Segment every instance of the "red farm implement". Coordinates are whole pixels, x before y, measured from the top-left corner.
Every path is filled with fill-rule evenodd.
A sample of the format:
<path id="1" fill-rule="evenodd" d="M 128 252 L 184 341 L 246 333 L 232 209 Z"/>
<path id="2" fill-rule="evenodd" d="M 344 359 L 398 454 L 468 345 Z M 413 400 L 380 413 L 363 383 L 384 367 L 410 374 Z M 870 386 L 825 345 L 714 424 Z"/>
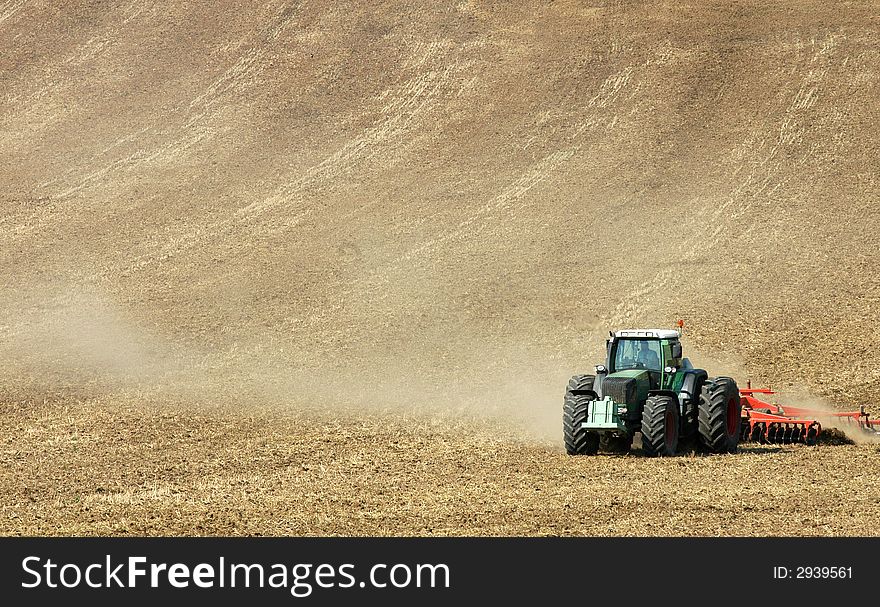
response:
<path id="1" fill-rule="evenodd" d="M 748 387 L 739 391 L 742 407 L 741 441 L 782 444 L 803 443 L 810 445 L 816 444 L 822 429 L 822 420 L 828 425 L 844 429 L 851 429 L 873 434 L 880 433 L 880 419 L 871 420 L 865 410 L 840 412 L 836 411 L 827 411 L 768 403 L 754 395 L 771 395 L 776 393 L 769 389 L 753 389 L 749 381 Z"/>

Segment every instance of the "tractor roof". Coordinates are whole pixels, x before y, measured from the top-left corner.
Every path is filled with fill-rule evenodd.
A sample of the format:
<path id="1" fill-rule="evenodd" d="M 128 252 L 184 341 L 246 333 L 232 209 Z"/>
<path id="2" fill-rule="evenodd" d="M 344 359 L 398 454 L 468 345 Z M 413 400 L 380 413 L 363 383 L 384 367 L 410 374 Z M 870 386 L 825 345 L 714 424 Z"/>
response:
<path id="1" fill-rule="evenodd" d="M 664 329 L 632 329 L 628 330 L 622 330 L 615 332 L 614 336 L 617 338 L 625 338 L 668 339 L 676 339 L 680 337 L 680 333 L 676 330 Z"/>

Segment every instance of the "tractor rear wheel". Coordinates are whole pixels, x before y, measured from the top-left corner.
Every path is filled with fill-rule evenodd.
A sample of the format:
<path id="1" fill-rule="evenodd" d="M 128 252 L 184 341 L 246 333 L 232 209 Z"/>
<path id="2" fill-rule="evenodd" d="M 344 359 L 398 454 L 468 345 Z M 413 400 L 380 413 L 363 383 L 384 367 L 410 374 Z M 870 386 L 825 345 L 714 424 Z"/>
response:
<path id="1" fill-rule="evenodd" d="M 676 454 L 678 447 L 680 426 L 679 421 L 680 414 L 677 399 L 667 395 L 655 395 L 647 399 L 643 410 L 641 431 L 642 435 L 642 447 L 645 454 L 651 457 L 662 456 L 672 456 Z"/>
<path id="2" fill-rule="evenodd" d="M 701 392 L 698 412 L 699 430 L 700 439 L 703 446 L 712 453 L 733 453 L 737 451 L 740 437 L 741 419 L 741 402 L 738 388 L 734 380 L 728 377 L 709 378 L 704 384 Z"/>
<path id="3" fill-rule="evenodd" d="M 563 427 L 565 448 L 569 455 L 595 455 L 599 448 L 600 438 L 598 433 L 585 430 L 581 427 L 584 422 L 588 421 L 590 405 L 594 399 L 587 395 L 569 395 L 565 397 L 563 411 Z"/>

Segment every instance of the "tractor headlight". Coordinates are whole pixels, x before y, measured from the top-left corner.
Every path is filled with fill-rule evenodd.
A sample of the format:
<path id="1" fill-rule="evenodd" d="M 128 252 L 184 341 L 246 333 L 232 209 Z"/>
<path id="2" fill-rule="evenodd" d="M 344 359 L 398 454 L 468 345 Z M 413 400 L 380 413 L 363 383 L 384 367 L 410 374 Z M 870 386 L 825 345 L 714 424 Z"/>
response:
<path id="1" fill-rule="evenodd" d="M 618 414 L 623 414 L 627 413 L 628 410 L 626 405 L 618 405 L 617 410 Z"/>
<path id="2" fill-rule="evenodd" d="M 607 370 L 605 366 L 600 364 L 595 366 L 595 371 L 598 373 L 605 373 Z"/>
<path id="3" fill-rule="evenodd" d="M 672 374 L 676 372 L 677 370 L 677 368 L 676 367 L 668 366 L 663 370 L 668 374 Z"/>

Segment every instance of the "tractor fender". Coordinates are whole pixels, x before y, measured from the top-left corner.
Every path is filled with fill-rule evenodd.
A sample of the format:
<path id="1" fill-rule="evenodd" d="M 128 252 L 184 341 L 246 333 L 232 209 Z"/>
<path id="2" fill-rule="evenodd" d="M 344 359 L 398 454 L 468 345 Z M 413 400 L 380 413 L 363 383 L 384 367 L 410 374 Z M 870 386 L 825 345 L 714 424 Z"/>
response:
<path id="1" fill-rule="evenodd" d="M 670 396 L 674 398 L 678 399 L 678 395 L 675 391 L 664 389 L 654 389 L 647 392 L 648 397 L 657 395 L 661 395 Z"/>
<path id="2" fill-rule="evenodd" d="M 698 429 L 697 422 L 701 388 L 708 379 L 708 373 L 702 369 L 689 369 L 684 372 L 684 376 L 678 396 L 681 407 L 683 430 L 686 436 L 694 436 Z"/>
<path id="3" fill-rule="evenodd" d="M 686 393 L 690 398 L 692 402 L 697 402 L 699 398 L 699 394 L 703 383 L 708 379 L 708 373 L 702 369 L 694 369 L 686 372 L 684 378 L 680 391 Z"/>

